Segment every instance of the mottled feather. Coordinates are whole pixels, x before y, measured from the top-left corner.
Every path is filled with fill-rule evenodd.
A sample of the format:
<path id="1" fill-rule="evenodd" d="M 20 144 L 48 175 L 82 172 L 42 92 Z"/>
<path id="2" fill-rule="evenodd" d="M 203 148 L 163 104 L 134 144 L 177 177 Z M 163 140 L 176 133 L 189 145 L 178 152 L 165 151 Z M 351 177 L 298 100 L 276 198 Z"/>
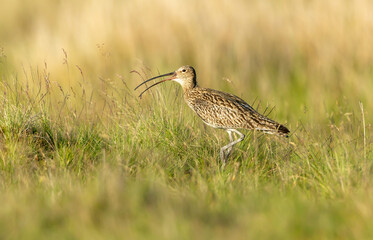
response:
<path id="1" fill-rule="evenodd" d="M 216 128 L 239 128 L 252 130 L 253 129 L 283 136 L 287 136 L 289 131 L 286 127 L 260 114 L 242 99 L 234 95 L 212 89 L 202 88 L 197 86 L 184 92 L 184 99 L 192 110 L 207 124 Z"/>

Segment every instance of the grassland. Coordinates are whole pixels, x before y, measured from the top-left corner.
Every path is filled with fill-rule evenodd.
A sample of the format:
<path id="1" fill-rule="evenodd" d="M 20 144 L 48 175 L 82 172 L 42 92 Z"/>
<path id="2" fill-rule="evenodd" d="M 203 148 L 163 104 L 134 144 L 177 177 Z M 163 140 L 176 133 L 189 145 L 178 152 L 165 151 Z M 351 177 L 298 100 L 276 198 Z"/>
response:
<path id="1" fill-rule="evenodd" d="M 373 239 L 373 146 L 372 142 L 373 82 L 373 5 L 369 0 L 315 1 L 182 1 L 158 0 L 151 3 L 142 0 L 128 1 L 69 0 L 65 1 L 2 1 L 0 14 L 0 239 Z M 288 140 L 249 131 L 244 142 L 235 147 L 230 160 L 224 170 L 220 169 L 219 148 L 229 140 L 225 132 L 207 127 L 184 105 L 179 86 L 175 83 L 161 85 L 139 100 L 133 88 L 145 78 L 174 70 L 185 64 L 195 66 L 200 86 L 224 90 L 240 96 L 263 112 L 274 107 L 269 116 L 286 125 L 293 133 Z"/>

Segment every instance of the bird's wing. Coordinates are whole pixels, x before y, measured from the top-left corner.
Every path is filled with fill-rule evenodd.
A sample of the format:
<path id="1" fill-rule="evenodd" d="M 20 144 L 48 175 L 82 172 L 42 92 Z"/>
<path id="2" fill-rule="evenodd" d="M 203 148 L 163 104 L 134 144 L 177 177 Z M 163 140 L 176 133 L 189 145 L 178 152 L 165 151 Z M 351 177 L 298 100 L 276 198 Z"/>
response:
<path id="1" fill-rule="evenodd" d="M 248 118 L 253 115 L 260 115 L 251 106 L 241 99 L 233 95 L 218 91 L 209 89 L 202 89 L 188 101 L 189 105 L 206 124 L 216 127 L 229 128 L 229 127 L 236 128 L 245 126 Z"/>
<path id="2" fill-rule="evenodd" d="M 239 106 L 243 107 L 246 110 L 253 113 L 257 113 L 258 112 L 242 99 L 235 95 L 228 93 L 215 90 L 211 89 L 209 89 L 210 91 L 215 93 L 217 95 L 232 102 L 233 102 Z"/>

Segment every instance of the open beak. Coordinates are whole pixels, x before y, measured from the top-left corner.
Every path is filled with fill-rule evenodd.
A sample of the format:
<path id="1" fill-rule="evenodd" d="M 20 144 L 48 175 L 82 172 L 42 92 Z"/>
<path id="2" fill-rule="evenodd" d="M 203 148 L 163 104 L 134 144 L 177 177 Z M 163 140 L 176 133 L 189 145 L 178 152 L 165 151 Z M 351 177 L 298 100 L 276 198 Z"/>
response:
<path id="1" fill-rule="evenodd" d="M 143 91 L 140 93 L 139 97 L 141 98 L 143 93 L 144 93 L 151 88 L 157 85 L 166 81 L 168 81 L 176 79 L 176 72 L 172 72 L 170 73 L 169 73 L 157 76 L 149 79 L 143 82 L 134 89 L 135 90 L 144 84 L 150 81 L 158 78 L 167 76 L 171 76 L 171 77 L 160 81 L 148 87 Z"/>

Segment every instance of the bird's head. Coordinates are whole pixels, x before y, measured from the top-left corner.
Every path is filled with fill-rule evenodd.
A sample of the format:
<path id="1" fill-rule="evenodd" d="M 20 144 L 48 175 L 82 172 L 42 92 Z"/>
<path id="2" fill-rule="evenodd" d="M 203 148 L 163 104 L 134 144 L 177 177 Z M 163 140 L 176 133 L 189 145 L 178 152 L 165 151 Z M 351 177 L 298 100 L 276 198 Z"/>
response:
<path id="1" fill-rule="evenodd" d="M 186 65 L 181 67 L 175 71 L 170 73 L 160 75 L 149 79 L 145 81 L 136 87 L 135 90 L 141 86 L 142 85 L 152 80 L 162 77 L 170 76 L 170 77 L 155 83 L 144 90 L 139 96 L 141 98 L 142 94 L 152 87 L 164 82 L 173 80 L 174 81 L 178 82 L 182 87 L 185 90 L 193 88 L 197 85 L 196 78 L 196 74 L 194 68 L 190 66 Z"/>

